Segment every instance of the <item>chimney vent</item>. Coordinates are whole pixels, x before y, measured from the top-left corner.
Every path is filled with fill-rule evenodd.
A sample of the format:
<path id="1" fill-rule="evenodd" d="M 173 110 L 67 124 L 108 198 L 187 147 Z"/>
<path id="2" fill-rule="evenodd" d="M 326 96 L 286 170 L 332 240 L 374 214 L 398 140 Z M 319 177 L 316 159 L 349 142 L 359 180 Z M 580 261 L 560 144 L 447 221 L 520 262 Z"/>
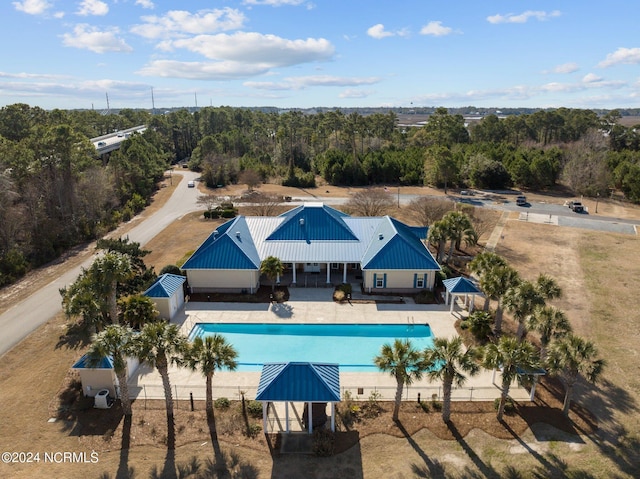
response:
<path id="1" fill-rule="evenodd" d="M 299 221 L 300 226 L 304 226 L 305 222 L 304 218 L 300 218 Z"/>
<path id="2" fill-rule="evenodd" d="M 381 234 L 383 233 L 379 234 L 379 240 L 383 240 L 384 238 L 383 234 Z"/>

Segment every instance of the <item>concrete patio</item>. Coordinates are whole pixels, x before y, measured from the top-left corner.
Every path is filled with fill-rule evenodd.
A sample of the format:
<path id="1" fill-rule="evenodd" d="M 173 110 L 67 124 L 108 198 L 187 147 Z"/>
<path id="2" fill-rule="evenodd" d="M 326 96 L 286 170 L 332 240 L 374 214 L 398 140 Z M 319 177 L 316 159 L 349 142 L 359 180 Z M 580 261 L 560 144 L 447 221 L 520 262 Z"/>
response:
<path id="1" fill-rule="evenodd" d="M 274 323 L 347 324 L 352 323 L 429 324 L 434 335 L 438 337 L 452 337 L 457 334 L 453 324 L 464 311 L 449 313 L 449 305 L 417 305 L 409 298 L 402 298 L 403 303 L 375 303 L 375 297 L 368 297 L 370 302 L 359 302 L 355 297 L 353 302 L 336 303 L 332 299 L 332 290 L 328 288 L 290 288 L 290 300 L 284 303 L 242 303 L 192 302 L 186 304 L 173 321 L 180 325 L 181 331 L 187 337 L 196 323 Z M 354 399 L 367 400 L 372 394 L 383 400 L 393 400 L 396 387 L 395 379 L 384 373 L 352 373 L 340 373 L 341 390 L 343 395 L 348 391 Z M 238 400 L 243 392 L 247 399 L 254 399 L 261 372 L 236 372 L 220 371 L 215 374 L 213 381 L 214 396 Z M 480 374 L 467 380 L 464 387 L 453 390 L 453 400 L 492 400 L 500 395 L 500 373 L 483 370 Z M 205 381 L 201 374 L 184 368 L 171 367 L 170 376 L 176 399 L 185 400 L 192 394 L 195 399 L 203 399 L 205 395 Z M 157 372 L 143 364 L 129 381 L 132 396 L 150 399 L 164 398 L 161 379 Z M 424 379 L 404 389 L 404 400 L 416 400 L 419 393 L 422 400 L 441 399 L 441 385 Z M 509 395 L 515 400 L 524 401 L 529 399 L 530 391 L 513 384 Z M 400 299 L 384 296 L 384 300 Z"/>

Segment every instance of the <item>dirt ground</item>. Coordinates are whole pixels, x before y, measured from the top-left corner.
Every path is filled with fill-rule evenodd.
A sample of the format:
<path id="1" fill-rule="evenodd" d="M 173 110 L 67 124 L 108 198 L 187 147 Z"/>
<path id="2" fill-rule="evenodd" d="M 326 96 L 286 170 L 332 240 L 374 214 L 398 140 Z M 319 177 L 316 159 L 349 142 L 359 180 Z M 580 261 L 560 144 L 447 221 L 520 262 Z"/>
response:
<path id="1" fill-rule="evenodd" d="M 490 403 L 454 403 L 451 426 L 446 427 L 430 402 L 425 410 L 416 403 L 404 403 L 398 425 L 391 421 L 391 404 L 381 403 L 382 413 L 344 423 L 340 421 L 335 455 L 329 458 L 281 454 L 275 442 L 262 434 L 247 438 L 246 424 L 235 403 L 226 411 L 216 410 L 217 437 L 210 434 L 200 402 L 191 413 L 188 402 L 176 405 L 176 451 L 166 451 L 167 425 L 162 402 L 135 401 L 132 423 L 126 425 L 115 407 L 109 411 L 95 410 L 78 396 L 68 367 L 82 354 L 84 345 L 69 340 L 65 318 L 60 315 L 40 328 L 0 360 L 0 451 L 40 453 L 40 463 L 0 464 L 0 477 L 124 478 L 128 477 L 351 478 L 394 477 L 638 477 L 640 443 L 639 382 L 637 372 L 640 338 L 636 312 L 640 309 L 639 280 L 635 259 L 640 255 L 640 242 L 634 237 L 523 223 L 507 221 L 497 250 L 528 279 L 545 270 L 563 286 L 564 297 L 555 304 L 565 310 L 577 331 L 594 340 L 608 363 L 604 381 L 595 387 L 581 387 L 568 421 L 560 413 L 561 389 L 555 381 L 545 380 L 538 386 L 535 402 L 521 404 L 499 424 Z M 204 240 L 215 223 L 195 214 L 185 217 L 145 247 L 154 251 L 145 259 L 159 270 L 163 265 L 174 263 Z M 65 262 L 28 276 L 28 289 L 49 280 Z M 7 308 L 22 292 L 0 290 L 0 309 Z M 160 189 L 153 208 L 177 185 Z M 624 212 L 634 218 L 637 208 Z M 51 453 L 78 453 L 67 457 Z M 50 453 L 50 460 L 44 461 L 44 452 Z M 81 258 L 81 250 L 72 259 Z"/>

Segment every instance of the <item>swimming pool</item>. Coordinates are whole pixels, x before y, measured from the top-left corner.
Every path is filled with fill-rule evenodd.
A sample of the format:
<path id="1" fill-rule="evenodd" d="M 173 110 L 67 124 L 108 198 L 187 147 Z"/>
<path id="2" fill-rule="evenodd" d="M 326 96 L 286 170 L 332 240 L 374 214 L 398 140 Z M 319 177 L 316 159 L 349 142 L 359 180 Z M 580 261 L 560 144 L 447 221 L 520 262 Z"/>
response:
<path id="1" fill-rule="evenodd" d="M 415 348 L 421 350 L 433 346 L 433 338 L 429 325 L 420 324 L 283 324 L 261 323 L 257 324 L 237 323 L 197 323 L 190 333 L 190 339 L 217 333 L 223 336 L 238 352 L 238 371 L 261 371 L 263 364 L 271 362 L 315 362 L 339 364 L 341 372 L 379 372 L 372 359 L 380 353 L 381 346 L 386 343 L 392 343 L 396 339 L 409 339 Z"/>

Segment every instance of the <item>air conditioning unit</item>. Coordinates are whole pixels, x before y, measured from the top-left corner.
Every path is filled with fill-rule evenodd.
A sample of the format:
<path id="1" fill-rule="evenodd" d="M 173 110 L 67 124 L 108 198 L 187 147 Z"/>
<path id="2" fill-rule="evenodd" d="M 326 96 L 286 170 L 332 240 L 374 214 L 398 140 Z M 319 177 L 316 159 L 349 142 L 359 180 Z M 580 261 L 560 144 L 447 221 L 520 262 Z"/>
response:
<path id="1" fill-rule="evenodd" d="M 96 395 L 94 399 L 94 408 L 104 409 L 108 409 L 112 407 L 115 399 L 111 397 L 108 389 L 101 389 Z"/>

